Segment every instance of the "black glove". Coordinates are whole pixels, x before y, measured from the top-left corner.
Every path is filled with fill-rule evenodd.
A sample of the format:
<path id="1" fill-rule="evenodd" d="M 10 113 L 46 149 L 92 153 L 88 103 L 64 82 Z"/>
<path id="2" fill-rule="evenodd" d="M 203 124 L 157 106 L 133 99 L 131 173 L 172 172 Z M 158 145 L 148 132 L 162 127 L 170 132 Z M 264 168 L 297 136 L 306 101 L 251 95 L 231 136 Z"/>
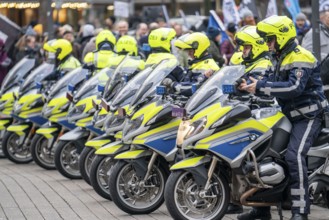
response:
<path id="1" fill-rule="evenodd" d="M 165 78 L 162 82 L 162 85 L 166 86 L 168 88 L 172 88 L 173 80 L 169 78 Z"/>

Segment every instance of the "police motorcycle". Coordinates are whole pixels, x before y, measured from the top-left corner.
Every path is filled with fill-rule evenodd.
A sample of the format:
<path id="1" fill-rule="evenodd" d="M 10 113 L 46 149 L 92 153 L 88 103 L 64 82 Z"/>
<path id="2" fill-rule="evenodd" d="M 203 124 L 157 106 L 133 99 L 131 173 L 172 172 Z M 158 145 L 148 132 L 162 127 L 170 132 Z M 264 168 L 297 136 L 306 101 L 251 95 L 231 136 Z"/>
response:
<path id="1" fill-rule="evenodd" d="M 120 63 L 104 87 L 104 85 L 98 85 L 98 89 L 102 92 L 101 97 L 108 103 L 124 86 L 130 79 L 134 77 L 137 72 L 144 68 L 144 62 L 139 58 L 141 57 L 126 56 Z M 90 174 L 91 164 L 95 156 L 95 151 L 106 144 L 113 142 L 115 140 L 114 135 L 105 134 L 95 138 L 85 143 L 85 147 L 82 151 L 80 155 L 79 162 L 79 166 L 81 175 L 86 182 L 90 184 Z M 103 108 L 99 105 L 94 102 L 93 101 L 96 111 L 93 118 L 93 125 L 97 128 L 102 129 L 105 121 L 109 122 L 110 118 L 115 117 L 110 110 L 111 109 Z M 128 103 L 130 99 L 127 97 L 124 103 Z"/>
<path id="2" fill-rule="evenodd" d="M 21 84 L 19 88 L 18 93 L 15 97 L 15 101 L 12 113 L 11 114 L 14 120 L 13 124 L 8 127 L 7 128 L 2 140 L 3 152 L 8 159 L 16 163 L 27 163 L 32 161 L 30 149 L 31 140 L 35 134 L 36 129 L 48 121 L 44 118 L 41 113 L 44 102 L 43 96 L 42 95 L 37 87 L 36 82 L 46 81 L 44 85 L 49 86 L 52 82 L 46 80 L 48 76 L 52 74 L 55 66 L 50 58 L 47 62 L 45 62 L 33 70 L 29 75 Z"/>
<path id="3" fill-rule="evenodd" d="M 11 111 L 12 113 L 15 98 L 18 94 L 19 86 L 28 75 L 35 66 L 36 65 L 35 58 L 27 56 L 22 59 L 13 67 L 10 70 L 3 80 L 0 91 L 0 143 L 7 127 L 12 123 L 13 119 L 11 116 Z M 4 157 L 2 150 L 1 143 L 0 146 L 0 157 Z"/>
<path id="4" fill-rule="evenodd" d="M 246 206 L 265 206 L 278 205 L 279 213 L 282 219 L 281 203 L 287 199 L 288 191 L 289 176 L 286 163 L 283 158 L 289 138 L 291 128 L 291 124 L 276 106 L 260 108 L 257 106 L 267 104 L 268 100 L 254 97 L 242 98 L 232 96 L 235 81 L 244 74 L 244 67 L 240 66 L 224 67 L 202 86 L 189 100 L 182 113 L 183 119 L 178 130 L 177 141 L 178 151 L 182 154 L 193 153 L 194 155 L 175 164 L 170 168 L 172 172 L 168 178 L 165 190 L 165 199 L 167 208 L 173 219 L 220 219 L 224 216 L 230 201 Z M 323 173 L 328 166 L 329 148 L 329 135 L 322 132 L 314 145 L 310 150 L 308 154 L 310 178 L 310 194 L 317 198 L 323 191 L 328 192 L 328 176 Z"/>
<path id="5" fill-rule="evenodd" d="M 89 147 L 96 150 L 95 155 L 96 155 L 92 162 L 90 169 L 90 180 L 91 184 L 97 193 L 104 198 L 111 200 L 111 198 L 108 187 L 108 181 L 110 170 L 113 166 L 115 162 L 113 159 L 116 154 L 129 150 L 129 146 L 123 144 L 121 140 L 122 136 L 122 131 L 126 118 L 120 111 L 119 109 L 123 109 L 128 110 L 128 107 L 134 96 L 145 80 L 149 76 L 153 69 L 153 67 L 148 67 L 138 73 L 131 79 L 132 74 L 135 75 L 135 68 L 138 66 L 132 68 L 131 62 L 130 62 L 128 70 L 124 64 L 116 70 L 113 80 L 111 80 L 105 88 L 101 105 L 109 111 L 104 122 L 103 129 L 106 133 L 105 135 L 94 139 L 89 142 Z M 124 82 L 119 83 L 115 78 L 117 76 L 124 77 Z"/>
<path id="6" fill-rule="evenodd" d="M 45 169 L 55 169 L 54 159 L 54 155 L 55 147 L 58 141 L 59 137 L 76 127 L 74 124 L 68 122 L 67 116 L 70 103 L 66 96 L 67 92 L 67 88 L 69 83 L 73 82 L 82 81 L 82 76 L 86 75 L 88 70 L 79 67 L 67 73 L 60 79 L 47 91 L 42 91 L 45 97 L 45 103 L 43 107 L 42 112 L 43 117 L 48 119 L 48 123 L 44 124 L 37 130 L 32 140 L 31 147 L 31 151 L 33 159 L 39 166 Z M 74 88 L 77 89 L 78 85 Z"/>
<path id="7" fill-rule="evenodd" d="M 92 100 L 96 99 L 99 93 L 98 88 L 98 84 L 104 85 L 108 79 L 113 73 L 114 70 L 110 68 L 104 68 L 98 72 L 84 83 L 80 88 L 75 91 L 76 84 L 73 83 L 68 86 L 69 91 L 67 94 L 67 98 L 72 102 L 67 115 L 68 122 L 76 124 L 76 128 L 66 133 L 60 137 L 55 150 L 54 160 L 56 169 L 64 176 L 71 179 L 75 179 L 82 178 L 79 169 L 79 156 L 84 147 L 86 141 L 96 136 L 102 135 L 104 132 L 99 129 L 94 127 L 92 123 L 93 116 L 96 110 L 93 106 Z M 88 78 L 90 74 L 86 76 Z"/>
<path id="8" fill-rule="evenodd" d="M 127 112 L 128 119 L 125 124 L 122 133 L 122 144 L 130 149 L 113 157 L 117 161 L 111 170 L 109 180 L 109 187 L 111 198 L 120 209 L 130 214 L 144 214 L 152 212 L 161 206 L 164 200 L 163 196 L 166 180 L 169 173 L 169 162 L 173 161 L 175 154 L 174 150 L 177 131 L 181 119 L 172 117 L 172 107 L 174 102 L 181 103 L 186 102 L 187 97 L 172 95 L 155 96 L 156 88 L 159 94 L 164 94 L 163 89 L 160 85 L 162 81 L 179 65 L 175 59 L 169 59 L 161 62 L 154 70 L 145 81 L 134 97 Z"/>

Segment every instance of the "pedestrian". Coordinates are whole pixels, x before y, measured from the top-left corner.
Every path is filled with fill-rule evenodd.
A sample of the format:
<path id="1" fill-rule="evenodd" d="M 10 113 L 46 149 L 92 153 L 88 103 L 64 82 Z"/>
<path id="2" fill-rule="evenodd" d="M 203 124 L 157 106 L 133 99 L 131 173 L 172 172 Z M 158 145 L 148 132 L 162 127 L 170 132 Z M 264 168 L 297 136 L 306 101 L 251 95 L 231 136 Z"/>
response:
<path id="1" fill-rule="evenodd" d="M 298 15 L 297 13 L 295 25 L 297 33 L 297 39 L 299 43 L 300 44 L 301 44 L 303 39 L 305 35 L 310 29 L 311 27 L 309 21 L 307 19 L 306 15 L 303 13 L 299 13 Z"/>
<path id="2" fill-rule="evenodd" d="M 128 22 L 124 20 L 120 20 L 116 25 L 117 32 L 116 36 L 116 40 L 120 39 L 119 38 L 128 34 L 129 26 Z"/>
<path id="3" fill-rule="evenodd" d="M 228 38 L 223 41 L 220 46 L 220 51 L 223 57 L 226 61 L 225 64 L 227 64 L 229 63 L 232 56 L 235 51 L 234 36 L 237 30 L 236 25 L 233 23 L 229 23 L 227 26 L 226 32 L 228 36 Z"/>
<path id="4" fill-rule="evenodd" d="M 86 24 L 82 26 L 80 30 L 81 39 L 80 42 L 81 47 L 81 51 L 84 51 L 84 49 L 86 45 L 90 40 L 90 39 L 94 37 L 94 33 L 95 29 L 93 25 L 89 24 Z M 84 56 L 83 56 L 79 59 L 82 60 L 84 59 Z"/>
<path id="5" fill-rule="evenodd" d="M 221 30 L 217 28 L 213 27 L 208 27 L 207 30 L 206 34 L 209 39 L 210 43 L 210 45 L 208 51 L 209 53 L 218 65 L 221 67 L 225 64 L 225 60 L 224 59 L 221 55 L 219 50 L 221 38 Z"/>

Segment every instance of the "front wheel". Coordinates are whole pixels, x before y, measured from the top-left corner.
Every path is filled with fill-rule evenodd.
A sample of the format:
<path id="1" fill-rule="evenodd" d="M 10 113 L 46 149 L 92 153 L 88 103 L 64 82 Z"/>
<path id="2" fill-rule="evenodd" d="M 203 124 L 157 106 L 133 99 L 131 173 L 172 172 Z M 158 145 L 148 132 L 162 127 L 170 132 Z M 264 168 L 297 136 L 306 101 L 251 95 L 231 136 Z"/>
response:
<path id="1" fill-rule="evenodd" d="M 20 138 L 20 136 L 14 132 L 6 131 L 2 141 L 2 149 L 5 156 L 6 157 L 13 162 L 19 164 L 23 164 L 31 162 L 33 160 L 31 155 L 30 146 L 27 146 L 27 144 L 19 144 Z"/>
<path id="2" fill-rule="evenodd" d="M 86 143 L 82 140 L 76 140 L 74 141 L 59 141 L 57 144 L 55 152 L 54 160 L 56 169 L 64 176 L 71 179 L 80 179 L 81 177 L 78 164 L 79 158 L 79 153 L 78 149 L 82 149 L 84 147 L 84 143 Z"/>
<path id="3" fill-rule="evenodd" d="M 102 197 L 108 200 L 112 200 L 110 195 L 108 183 L 109 183 L 109 174 L 111 170 L 112 167 L 114 166 L 115 162 L 111 156 L 96 155 L 96 156 L 92 163 L 90 171 L 90 180 L 91 184 L 96 192 Z"/>
<path id="4" fill-rule="evenodd" d="M 148 180 L 144 182 L 139 177 L 137 173 L 132 164 L 128 163 L 124 161 L 118 161 L 114 166 L 111 172 L 109 180 L 109 188 L 111 197 L 114 203 L 122 210 L 127 213 L 132 214 L 147 214 L 152 212 L 159 208 L 163 204 L 164 198 L 163 196 L 164 192 L 165 183 L 167 178 L 167 175 L 163 168 L 154 164 L 149 176 Z"/>
<path id="5" fill-rule="evenodd" d="M 90 184 L 90 171 L 92 162 L 95 157 L 95 154 L 94 154 L 96 150 L 94 148 L 88 147 L 84 147 L 84 148 L 81 153 L 79 159 L 79 167 L 80 173 L 83 179 L 89 184 Z"/>
<path id="6" fill-rule="evenodd" d="M 33 137 L 31 145 L 31 151 L 33 159 L 37 165 L 38 164 L 41 167 L 45 169 L 50 170 L 55 169 L 54 156 L 53 146 L 48 146 L 48 140 L 45 136 L 37 134 Z"/>
<path id="7" fill-rule="evenodd" d="M 175 171 L 169 175 L 165 190 L 165 199 L 167 208 L 169 212 L 174 219 L 191 219 L 195 220 L 200 219 L 220 219 L 224 216 L 228 206 L 230 197 L 229 190 L 229 186 L 226 179 L 221 175 L 214 173 L 211 182 L 209 190 L 205 190 L 199 186 L 190 172 L 184 171 Z"/>

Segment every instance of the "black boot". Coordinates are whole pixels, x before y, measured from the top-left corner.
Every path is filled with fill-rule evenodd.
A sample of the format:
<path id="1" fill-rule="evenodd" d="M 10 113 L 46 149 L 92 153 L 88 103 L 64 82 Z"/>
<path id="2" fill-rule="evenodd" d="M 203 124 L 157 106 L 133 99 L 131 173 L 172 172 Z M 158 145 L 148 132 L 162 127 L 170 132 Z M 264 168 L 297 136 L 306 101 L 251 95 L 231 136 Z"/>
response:
<path id="1" fill-rule="evenodd" d="M 226 214 L 239 214 L 243 212 L 243 208 L 242 205 L 232 204 L 234 203 L 229 203 L 229 205 L 227 209 Z"/>
<path id="2" fill-rule="evenodd" d="M 271 218 L 270 207 L 253 207 L 249 212 L 243 213 L 237 216 L 237 219 L 240 220 L 254 220 L 258 219 L 263 220 L 271 220 Z"/>
<path id="3" fill-rule="evenodd" d="M 296 213 L 295 215 L 294 213 L 290 219 L 291 220 L 308 220 L 308 215 L 306 214 L 302 214 Z"/>

